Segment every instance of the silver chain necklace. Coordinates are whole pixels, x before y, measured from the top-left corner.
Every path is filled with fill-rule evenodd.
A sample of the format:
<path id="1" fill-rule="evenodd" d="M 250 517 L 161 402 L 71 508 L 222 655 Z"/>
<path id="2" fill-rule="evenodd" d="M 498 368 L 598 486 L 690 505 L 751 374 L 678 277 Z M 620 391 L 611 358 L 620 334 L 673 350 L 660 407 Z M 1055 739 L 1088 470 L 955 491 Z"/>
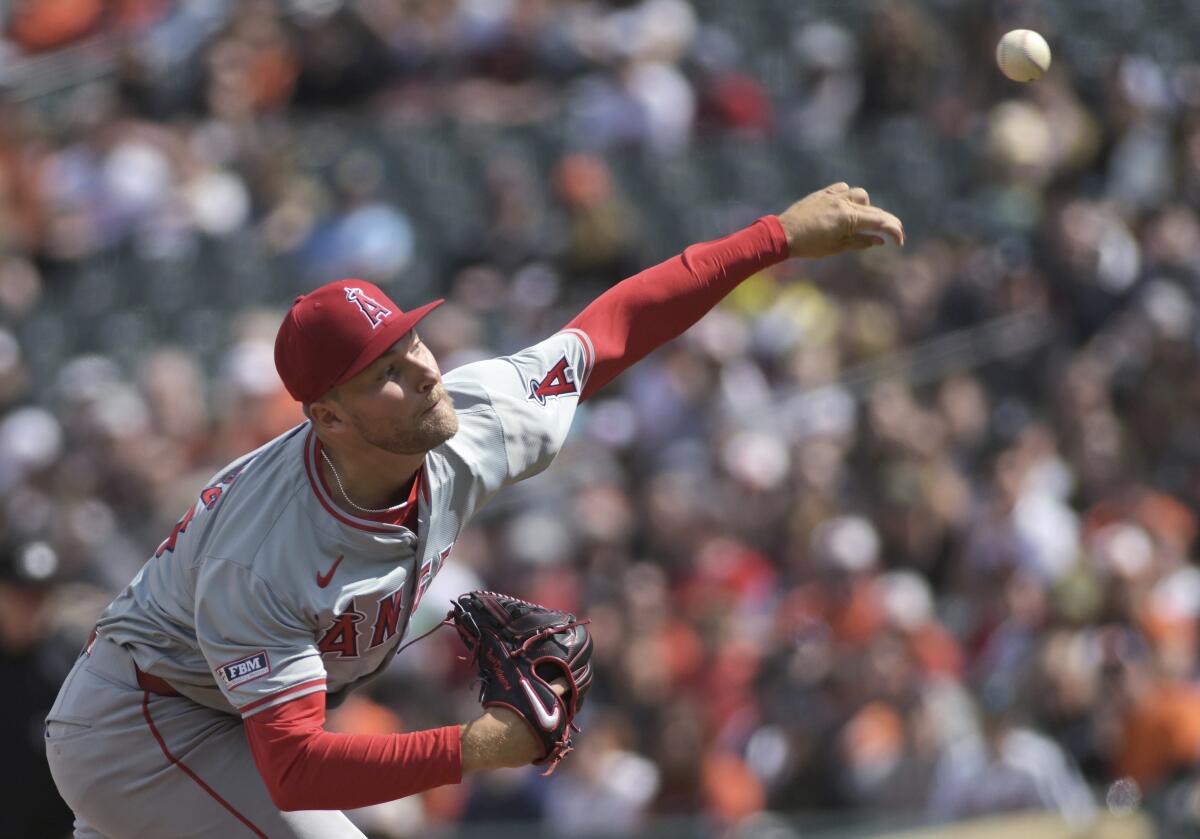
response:
<path id="1" fill-rule="evenodd" d="M 339 474 L 324 448 L 322 448 L 321 453 L 332 472 L 340 492 L 348 503 L 357 510 L 370 514 L 378 514 L 390 511 L 394 507 L 387 507 L 379 509 L 372 509 L 361 506 L 351 499 L 345 489 Z"/>

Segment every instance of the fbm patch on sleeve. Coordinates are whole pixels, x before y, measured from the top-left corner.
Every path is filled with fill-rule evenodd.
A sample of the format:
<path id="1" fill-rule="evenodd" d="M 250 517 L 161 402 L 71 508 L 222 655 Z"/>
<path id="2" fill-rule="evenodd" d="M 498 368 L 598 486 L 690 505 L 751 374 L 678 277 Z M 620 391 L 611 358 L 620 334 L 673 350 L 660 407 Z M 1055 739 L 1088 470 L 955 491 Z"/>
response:
<path id="1" fill-rule="evenodd" d="M 233 688 L 270 673 L 270 665 L 268 655 L 264 649 L 249 655 L 221 665 L 217 669 L 217 674 L 226 688 Z"/>

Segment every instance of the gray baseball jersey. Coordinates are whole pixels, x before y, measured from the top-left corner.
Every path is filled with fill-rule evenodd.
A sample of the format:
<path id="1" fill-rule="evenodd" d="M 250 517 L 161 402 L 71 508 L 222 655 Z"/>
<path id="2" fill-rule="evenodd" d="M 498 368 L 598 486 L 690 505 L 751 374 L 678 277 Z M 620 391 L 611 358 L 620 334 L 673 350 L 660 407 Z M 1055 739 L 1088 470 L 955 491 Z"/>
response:
<path id="1" fill-rule="evenodd" d="M 176 690 L 205 707 L 245 716 L 321 689 L 337 697 L 379 673 L 395 654 L 413 611 L 470 518 L 498 489 L 546 469 L 565 439 L 595 355 L 587 334 L 567 329 L 516 355 L 473 363 L 450 372 L 443 379 L 459 418 L 459 433 L 426 455 L 418 500 L 418 530 L 349 515 L 335 505 L 317 467 L 321 443 L 306 422 L 218 472 L 126 590 L 106 610 L 97 626 L 101 635 L 125 647 L 142 670 L 167 680 Z"/>

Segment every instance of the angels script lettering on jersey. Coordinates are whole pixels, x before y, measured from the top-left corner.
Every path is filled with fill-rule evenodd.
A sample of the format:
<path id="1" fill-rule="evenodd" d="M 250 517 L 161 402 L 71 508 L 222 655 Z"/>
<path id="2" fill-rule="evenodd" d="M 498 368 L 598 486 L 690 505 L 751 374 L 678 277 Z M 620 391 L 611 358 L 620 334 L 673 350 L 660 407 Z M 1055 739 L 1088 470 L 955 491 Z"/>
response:
<path id="1" fill-rule="evenodd" d="M 369 638 L 368 650 L 373 650 L 396 637 L 399 627 L 399 619 L 403 613 L 403 588 L 382 597 L 373 605 L 374 618 L 355 606 L 359 598 L 352 600 L 346 611 L 336 616 L 330 624 L 321 633 L 318 648 L 323 655 L 335 655 L 339 658 L 357 658 L 360 654 L 360 638 Z M 358 631 L 361 624 L 371 628 L 367 631 Z"/>

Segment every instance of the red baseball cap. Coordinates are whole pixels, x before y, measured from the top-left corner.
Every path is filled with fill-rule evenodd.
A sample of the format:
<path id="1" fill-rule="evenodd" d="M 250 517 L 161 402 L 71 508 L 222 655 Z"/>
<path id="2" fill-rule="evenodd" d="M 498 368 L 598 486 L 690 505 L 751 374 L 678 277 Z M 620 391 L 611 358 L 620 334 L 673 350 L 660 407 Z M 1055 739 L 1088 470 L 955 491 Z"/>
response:
<path id="1" fill-rule="evenodd" d="M 371 364 L 407 333 L 426 315 L 444 301 L 440 299 L 405 313 L 374 284 L 358 279 L 342 279 L 324 285 L 309 294 L 297 297 L 277 332 L 274 354 L 277 371 L 288 392 L 299 402 L 308 403 L 318 400 L 330 389 L 347 381 Z"/>

